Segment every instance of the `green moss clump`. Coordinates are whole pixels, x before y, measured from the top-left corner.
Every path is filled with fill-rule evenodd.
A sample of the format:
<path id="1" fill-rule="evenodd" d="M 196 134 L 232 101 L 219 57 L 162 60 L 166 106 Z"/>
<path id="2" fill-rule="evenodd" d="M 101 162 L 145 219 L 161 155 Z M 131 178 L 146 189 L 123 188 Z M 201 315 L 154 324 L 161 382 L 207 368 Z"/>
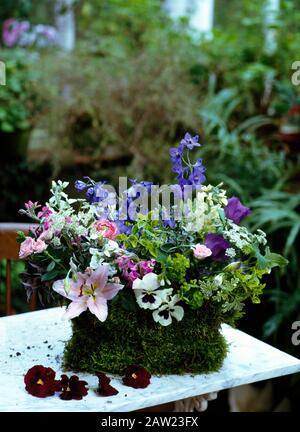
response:
<path id="1" fill-rule="evenodd" d="M 117 304 L 110 303 L 109 316 L 103 324 L 93 315 L 87 311 L 73 321 L 73 336 L 66 346 L 64 356 L 64 367 L 94 373 L 102 371 L 120 375 L 129 364 L 137 364 L 144 367 L 154 374 L 206 373 L 219 370 L 227 353 L 227 344 L 220 332 L 220 327 L 223 315 L 209 304 L 199 310 L 187 310 L 183 320 L 179 323 L 174 320 L 170 326 L 164 327 L 154 322 L 151 314 L 141 310 L 133 313 L 125 310 Z"/>

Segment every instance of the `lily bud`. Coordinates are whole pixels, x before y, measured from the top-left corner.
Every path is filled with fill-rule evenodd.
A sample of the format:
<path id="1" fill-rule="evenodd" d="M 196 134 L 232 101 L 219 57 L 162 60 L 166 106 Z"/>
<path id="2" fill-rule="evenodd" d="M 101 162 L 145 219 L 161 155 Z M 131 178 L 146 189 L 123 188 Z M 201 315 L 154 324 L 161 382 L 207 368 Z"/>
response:
<path id="1" fill-rule="evenodd" d="M 237 270 L 241 266 L 241 262 L 239 261 L 235 261 L 237 262 L 233 262 L 226 266 L 226 267 L 222 270 L 226 272 L 226 271 L 230 272 L 231 271 Z"/>

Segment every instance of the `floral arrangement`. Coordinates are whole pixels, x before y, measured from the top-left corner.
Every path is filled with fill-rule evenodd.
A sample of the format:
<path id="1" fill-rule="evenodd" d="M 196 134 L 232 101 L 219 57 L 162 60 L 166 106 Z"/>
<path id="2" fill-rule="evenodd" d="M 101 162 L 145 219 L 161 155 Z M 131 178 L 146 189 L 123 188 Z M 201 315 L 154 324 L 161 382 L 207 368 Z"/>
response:
<path id="1" fill-rule="evenodd" d="M 213 351 L 213 345 L 222 344 L 219 329 L 221 322 L 233 322 L 242 315 L 246 298 L 258 304 L 265 285 L 260 279 L 274 267 L 287 264 L 285 259 L 269 250 L 265 233 L 258 229 L 254 234 L 239 223 L 251 212 L 237 197 L 228 198 L 222 186 L 205 185 L 205 169 L 200 158 L 192 162 L 192 152 L 200 147 L 197 136 L 186 134 L 178 147 L 170 150 L 172 166 L 178 182 L 170 187 L 173 199 L 169 207 L 159 204 L 149 210 L 143 203 L 153 193 L 154 185 L 150 182 L 131 180 L 131 185 L 120 194 L 116 194 L 103 182 L 96 183 L 88 177 L 75 183 L 76 190 L 86 195 L 82 198 L 71 198 L 66 194 L 67 182 L 52 182 L 51 197 L 45 206 L 29 201 L 21 211 L 39 224 L 27 237 L 19 232 L 20 257 L 26 261 L 27 269 L 21 278 L 29 296 L 32 290 L 37 290 L 42 301 L 46 299 L 66 300 L 67 308 L 64 316 L 82 329 L 86 325 L 85 339 L 77 341 L 81 331 L 74 332 L 74 339 L 67 349 L 74 349 L 74 340 L 89 346 L 84 354 L 70 355 L 66 365 L 94 371 L 109 369 L 119 373 L 125 363 L 125 349 L 113 357 L 118 344 L 134 344 L 142 338 L 140 345 L 128 353 L 129 363 L 135 363 L 134 354 L 151 372 L 167 370 L 158 365 L 170 363 L 164 355 L 158 354 L 159 359 L 149 359 L 159 343 L 162 350 L 170 349 L 177 333 L 189 325 L 188 334 L 197 339 L 204 337 L 204 326 L 216 326 L 215 340 L 207 344 Z M 200 362 L 205 370 L 215 369 L 221 363 L 214 358 L 226 356 L 225 344 L 206 367 L 202 357 L 210 356 L 192 341 L 191 363 L 185 366 L 185 370 L 201 371 Z M 110 325 L 124 315 L 124 322 L 117 325 L 128 328 L 136 319 L 135 340 L 128 339 L 109 340 L 103 329 L 122 339 L 122 335 Z M 94 349 L 90 328 L 96 328 L 103 348 L 93 356 L 90 351 Z M 105 361 L 91 365 L 90 358 L 102 358 L 105 351 Z M 201 361 L 195 357 L 195 349 L 201 352 Z M 159 342 L 152 340 L 156 334 L 162 338 Z M 144 319 L 147 330 L 141 335 Z M 181 357 L 188 357 L 187 348 Z M 104 348 L 104 340 L 111 344 Z"/>

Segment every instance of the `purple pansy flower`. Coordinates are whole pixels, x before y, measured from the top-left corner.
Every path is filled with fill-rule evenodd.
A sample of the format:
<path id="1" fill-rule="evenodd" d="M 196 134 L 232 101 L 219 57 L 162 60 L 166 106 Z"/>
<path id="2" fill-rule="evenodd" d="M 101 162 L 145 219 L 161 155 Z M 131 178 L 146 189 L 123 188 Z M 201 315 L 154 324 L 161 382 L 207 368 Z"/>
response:
<path id="1" fill-rule="evenodd" d="M 225 211 L 225 215 L 227 218 L 232 220 L 235 224 L 239 224 L 242 220 L 243 219 L 251 213 L 250 209 L 242 205 L 238 197 L 233 197 L 228 200 L 228 203 L 224 210 Z"/>
<path id="2" fill-rule="evenodd" d="M 212 252 L 211 258 L 215 261 L 224 261 L 226 258 L 226 254 L 225 256 L 226 251 L 230 246 L 230 245 L 221 234 L 207 234 L 206 238 L 205 239 L 205 246 L 209 248 Z"/>

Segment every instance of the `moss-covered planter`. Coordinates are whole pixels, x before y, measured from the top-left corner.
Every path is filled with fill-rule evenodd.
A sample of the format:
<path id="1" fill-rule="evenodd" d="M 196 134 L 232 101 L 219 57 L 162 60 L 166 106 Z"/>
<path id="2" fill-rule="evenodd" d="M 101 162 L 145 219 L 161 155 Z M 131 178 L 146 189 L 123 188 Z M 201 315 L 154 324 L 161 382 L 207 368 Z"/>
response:
<path id="1" fill-rule="evenodd" d="M 128 312 L 118 305 L 111 304 L 109 308 L 109 316 L 103 324 L 87 311 L 73 321 L 73 334 L 65 349 L 64 364 L 66 368 L 85 371 L 93 373 L 101 371 L 117 374 L 122 374 L 125 368 L 131 364 L 138 364 L 144 367 L 154 374 L 204 373 L 219 370 L 227 353 L 227 344 L 220 332 L 220 327 L 222 320 L 222 314 L 208 305 L 200 310 L 188 310 L 180 323 L 173 321 L 172 325 L 164 327 L 154 322 L 151 313 L 147 313 L 143 310 L 136 312 Z"/>

